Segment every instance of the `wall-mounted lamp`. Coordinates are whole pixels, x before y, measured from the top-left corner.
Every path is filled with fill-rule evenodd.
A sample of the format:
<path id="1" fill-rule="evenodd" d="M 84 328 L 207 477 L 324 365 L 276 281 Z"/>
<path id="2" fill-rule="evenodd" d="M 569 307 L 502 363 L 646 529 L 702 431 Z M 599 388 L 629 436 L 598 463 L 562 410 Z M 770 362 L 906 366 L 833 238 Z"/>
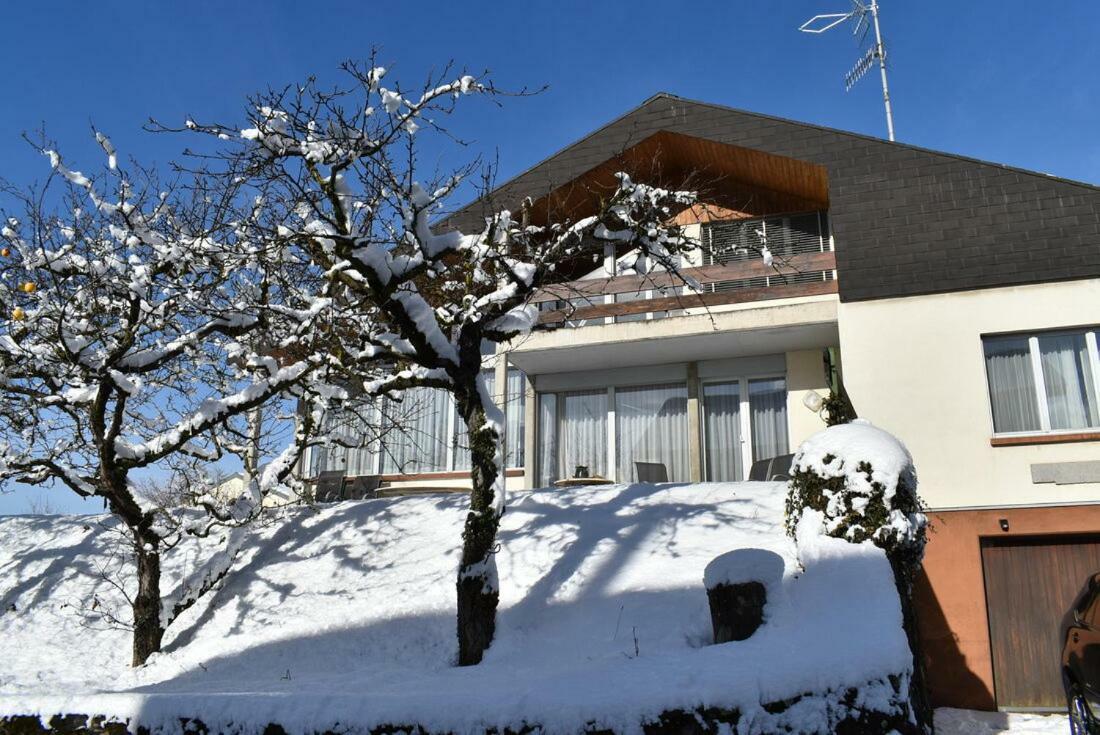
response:
<path id="1" fill-rule="evenodd" d="M 820 412 L 824 406 L 824 398 L 815 391 L 811 390 L 803 396 L 803 405 L 814 413 L 820 413 Z"/>
<path id="2" fill-rule="evenodd" d="M 1009 521 L 1005 518 L 1000 518 L 999 523 L 1000 529 L 1004 532 L 1009 532 Z"/>

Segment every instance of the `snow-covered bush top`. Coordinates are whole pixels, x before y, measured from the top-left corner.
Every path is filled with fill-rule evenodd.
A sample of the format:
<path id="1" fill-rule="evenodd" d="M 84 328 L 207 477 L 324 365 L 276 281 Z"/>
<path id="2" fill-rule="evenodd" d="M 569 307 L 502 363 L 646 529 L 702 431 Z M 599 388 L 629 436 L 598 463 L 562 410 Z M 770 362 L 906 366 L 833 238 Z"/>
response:
<path id="1" fill-rule="evenodd" d="M 800 447 L 792 463 L 792 472 L 787 503 L 788 530 L 793 533 L 805 509 L 810 507 L 823 515 L 822 527 L 825 533 L 856 543 L 869 539 L 888 551 L 905 549 L 919 554 L 923 547 L 927 521 L 916 493 L 917 482 L 911 456 L 905 447 L 896 437 L 864 420 L 858 419 L 853 422 L 829 427 L 806 440 Z"/>

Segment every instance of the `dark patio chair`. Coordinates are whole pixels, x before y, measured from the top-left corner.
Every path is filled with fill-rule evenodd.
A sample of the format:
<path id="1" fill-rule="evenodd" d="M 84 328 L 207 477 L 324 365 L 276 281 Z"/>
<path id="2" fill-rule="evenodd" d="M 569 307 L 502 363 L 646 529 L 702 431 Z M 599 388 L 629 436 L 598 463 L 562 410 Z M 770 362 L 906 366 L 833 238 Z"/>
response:
<path id="1" fill-rule="evenodd" d="M 378 489 L 381 485 L 381 475 L 361 475 L 349 478 L 344 487 L 342 498 L 350 500 L 356 500 L 376 497 Z"/>
<path id="2" fill-rule="evenodd" d="M 343 496 L 345 482 L 347 478 L 343 470 L 321 471 L 316 478 L 314 488 L 314 497 L 316 502 L 322 503 L 335 502 L 341 500 Z"/>
<path id="3" fill-rule="evenodd" d="M 635 461 L 636 478 L 639 483 L 669 483 L 667 469 L 664 463 Z"/>
<path id="4" fill-rule="evenodd" d="M 794 456 L 792 453 L 759 460 L 753 463 L 750 469 L 748 481 L 786 481 L 790 479 L 789 472 Z"/>

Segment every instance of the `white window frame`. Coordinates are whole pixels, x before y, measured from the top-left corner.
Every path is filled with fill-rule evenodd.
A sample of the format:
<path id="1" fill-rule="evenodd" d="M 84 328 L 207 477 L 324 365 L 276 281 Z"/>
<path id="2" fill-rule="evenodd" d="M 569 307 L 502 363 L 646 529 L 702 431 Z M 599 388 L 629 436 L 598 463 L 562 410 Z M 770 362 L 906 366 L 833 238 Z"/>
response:
<path id="1" fill-rule="evenodd" d="M 1095 394 L 1100 398 L 1100 353 L 1098 353 L 1098 334 L 1100 327 L 1089 326 L 1048 329 L 1030 332 L 1015 332 L 982 334 L 980 340 L 988 419 L 991 435 L 998 438 L 1005 437 L 1052 436 L 1100 432 L 1100 427 L 1088 427 L 1068 429 L 1051 429 L 1048 402 L 1039 346 L 1039 337 L 1048 335 L 1084 333 Z M 1008 336 L 1027 337 L 1029 355 L 1037 408 L 1039 415 L 1040 429 L 1010 432 L 997 432 L 994 420 L 990 387 L 988 365 L 985 352 L 985 340 Z"/>
<path id="2" fill-rule="evenodd" d="M 702 481 L 707 482 L 712 481 L 707 475 L 708 459 L 708 450 L 706 432 L 706 405 L 705 386 L 712 384 L 738 383 L 739 413 L 742 465 L 743 474 L 747 477 L 753 462 L 753 454 L 751 416 L 749 401 L 749 382 L 756 380 L 775 380 L 780 379 L 784 381 L 785 391 L 789 395 L 789 387 L 786 374 L 770 372 L 732 377 L 720 377 L 699 379 L 700 434 L 700 445 Z M 790 429 L 788 416 L 788 443 Z M 744 477 L 737 481 L 746 481 Z"/>
<path id="3" fill-rule="evenodd" d="M 749 382 L 757 380 L 783 380 L 789 396 L 789 381 L 785 372 L 769 372 L 701 378 L 697 381 L 699 392 L 699 436 L 702 467 L 702 473 L 706 473 L 708 451 L 705 432 L 706 408 L 704 386 L 712 384 L 738 383 L 739 413 L 743 473 L 746 477 L 753 461 L 751 414 L 749 403 Z M 617 419 L 615 405 L 615 395 L 617 388 L 641 388 L 674 385 L 681 385 L 691 388 L 685 380 L 662 380 L 651 383 L 628 383 L 606 386 L 608 399 L 606 457 L 607 479 L 618 482 L 617 432 Z M 542 391 L 535 394 L 536 407 L 544 396 L 553 396 L 556 403 L 554 431 L 559 433 L 562 416 L 560 395 L 601 389 L 600 387 Z M 540 431 L 541 424 L 536 422 L 536 469 L 542 471 L 542 453 L 547 445 L 546 439 Z M 537 475 L 536 484 L 544 484 L 548 479 Z M 790 428 L 788 415 L 788 442 Z M 708 477 L 703 477 L 703 481 L 710 481 Z"/>
<path id="4" fill-rule="evenodd" d="M 425 475 L 442 475 L 457 472 L 469 472 L 469 469 L 455 469 L 455 463 L 457 452 L 457 412 L 454 396 L 448 392 L 446 409 L 447 415 L 446 424 L 447 440 L 445 456 L 446 469 L 428 472 L 416 472 L 408 474 Z M 382 468 L 385 451 L 385 441 L 380 439 L 373 458 L 372 474 L 383 475 Z M 505 404 L 499 408 L 505 413 L 505 436 L 501 437 L 502 442 L 507 442 L 507 403 L 511 398 L 507 392 L 507 375 L 513 370 L 520 370 L 512 366 L 507 367 L 504 390 Z M 304 453 L 303 466 L 307 473 L 311 473 L 315 447 L 309 446 Z M 378 407 L 372 407 L 372 412 L 380 422 L 383 414 Z M 522 465 L 507 465 L 505 469 L 522 469 Z M 521 392 L 519 399 L 525 399 L 525 393 Z M 494 386 L 494 395 L 498 392 Z M 401 473 L 384 473 L 393 475 Z"/>

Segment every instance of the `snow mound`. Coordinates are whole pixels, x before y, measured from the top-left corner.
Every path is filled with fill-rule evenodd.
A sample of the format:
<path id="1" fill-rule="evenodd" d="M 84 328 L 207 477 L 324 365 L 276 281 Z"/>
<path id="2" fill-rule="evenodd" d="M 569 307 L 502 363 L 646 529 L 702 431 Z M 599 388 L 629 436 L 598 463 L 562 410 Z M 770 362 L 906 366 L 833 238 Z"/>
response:
<path id="1" fill-rule="evenodd" d="M 1070 731 L 1069 721 L 1067 715 L 1055 714 L 1041 714 L 990 712 L 945 708 L 935 710 L 935 726 L 937 735 L 1064 735 Z"/>
<path id="2" fill-rule="evenodd" d="M 885 488 L 884 497 L 888 502 L 893 498 L 901 478 L 912 473 L 913 462 L 908 450 L 896 437 L 861 418 L 848 423 L 832 426 L 813 435 L 801 445 L 792 463 L 794 468 L 801 471 L 812 471 L 823 478 L 844 477 L 849 488 L 869 497 L 873 494 L 872 483 L 879 483 Z M 874 468 L 870 476 L 858 469 L 863 462 L 870 462 Z"/>
<path id="3" fill-rule="evenodd" d="M 722 584 L 729 585 L 757 581 L 769 590 L 777 588 L 782 580 L 785 570 L 784 559 L 774 552 L 766 549 L 746 548 L 728 552 L 717 557 L 708 564 L 704 571 L 704 586 L 709 589 Z"/>
<path id="4" fill-rule="evenodd" d="M 162 732 L 179 732 L 181 716 L 199 717 L 212 731 L 259 732 L 272 721 L 292 732 L 334 730 L 364 732 L 376 726 L 417 724 L 431 732 L 474 733 L 537 724 L 547 733 L 575 732 L 593 726 L 634 734 L 663 711 L 702 707 L 737 708 L 746 732 L 770 731 L 796 718 L 799 731 L 827 733 L 845 687 L 860 687 L 860 701 L 889 704 L 889 675 L 907 675 L 911 661 L 889 564 L 880 548 L 822 537 L 808 524 L 797 545 L 783 531 L 783 483 L 618 485 L 515 493 L 503 520 L 498 558 L 501 594 L 496 639 L 480 666 L 456 669 L 454 587 L 467 499 L 461 496 L 406 497 L 276 511 L 278 522 L 250 529 L 238 565 L 220 588 L 189 610 L 167 631 L 164 651 L 139 670 L 129 669 L 129 633 L 113 626 L 103 612 L 126 613 L 120 593 L 101 575 L 125 562 L 110 518 L 0 518 L 0 631 L 5 663 L 0 669 L 0 715 L 105 714 Z M 769 596 L 768 623 L 748 640 L 713 646 L 703 573 L 713 559 L 736 549 L 762 549 L 782 559 L 781 595 Z M 187 544 L 165 556 L 164 585 L 166 591 L 218 549 L 217 539 Z M 804 697 L 780 714 L 762 705 L 830 689 L 841 693 L 820 698 Z"/>
<path id="5" fill-rule="evenodd" d="M 916 493 L 917 482 L 911 456 L 905 447 L 896 437 L 864 420 L 856 419 L 850 423 L 831 426 L 813 435 L 801 445 L 792 462 L 791 494 L 788 503 L 789 527 L 797 524 L 802 508 L 809 505 L 824 513 L 824 531 L 831 535 L 840 535 L 850 541 L 858 542 L 871 538 L 886 550 L 909 549 L 919 558 L 922 552 L 927 521 Z"/>

